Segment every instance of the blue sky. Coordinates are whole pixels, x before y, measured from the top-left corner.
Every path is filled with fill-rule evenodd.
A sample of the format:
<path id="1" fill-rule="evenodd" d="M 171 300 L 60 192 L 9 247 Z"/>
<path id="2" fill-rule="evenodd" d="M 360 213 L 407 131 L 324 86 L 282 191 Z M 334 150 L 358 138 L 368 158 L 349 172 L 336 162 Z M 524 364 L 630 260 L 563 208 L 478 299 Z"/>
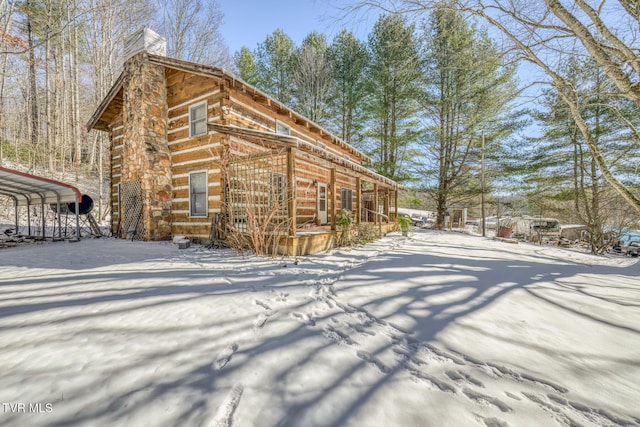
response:
<path id="1" fill-rule="evenodd" d="M 280 28 L 299 45 L 303 38 L 313 30 L 326 34 L 329 40 L 345 26 L 361 38 L 365 38 L 372 23 L 372 18 L 343 20 L 339 7 L 348 2 L 333 0 L 217 0 L 224 14 L 225 23 L 222 30 L 223 36 L 232 54 L 239 50 L 242 46 L 246 46 L 253 50 L 260 43 L 264 41 L 267 35 Z"/>

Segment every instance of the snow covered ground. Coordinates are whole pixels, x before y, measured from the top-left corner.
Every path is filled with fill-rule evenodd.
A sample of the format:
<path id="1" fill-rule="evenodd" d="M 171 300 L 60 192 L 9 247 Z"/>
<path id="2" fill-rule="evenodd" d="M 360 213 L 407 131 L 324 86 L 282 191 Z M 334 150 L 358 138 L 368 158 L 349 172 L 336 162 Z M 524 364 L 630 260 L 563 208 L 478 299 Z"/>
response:
<path id="1" fill-rule="evenodd" d="M 0 250 L 0 425 L 169 426 L 575 426 L 640 425 L 640 266 L 636 259 L 598 257 L 558 248 L 506 243 L 455 233 L 416 229 L 407 239 L 394 234 L 366 247 L 301 258 L 272 260 L 196 248 L 181 250 L 168 243 L 144 243 L 104 239 L 38 245 Z"/>

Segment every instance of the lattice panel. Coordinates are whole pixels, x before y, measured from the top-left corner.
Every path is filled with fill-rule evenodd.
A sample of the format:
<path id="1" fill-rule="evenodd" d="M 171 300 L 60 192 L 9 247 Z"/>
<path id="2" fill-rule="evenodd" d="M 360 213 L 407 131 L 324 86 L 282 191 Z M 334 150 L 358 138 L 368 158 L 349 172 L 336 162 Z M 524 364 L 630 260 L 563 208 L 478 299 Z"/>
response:
<path id="1" fill-rule="evenodd" d="M 121 228 L 122 232 L 127 239 L 134 240 L 145 240 L 145 231 L 143 217 L 143 204 L 141 186 L 140 181 L 136 180 L 131 181 L 124 181 L 120 183 L 120 206 L 122 218 Z"/>
<path id="2" fill-rule="evenodd" d="M 249 232 L 255 227 L 265 229 L 269 222 L 274 228 L 287 221 L 287 157 L 285 152 L 270 152 L 268 153 L 236 158 L 229 162 L 227 169 L 227 179 L 226 200 L 229 225 L 237 231 L 244 232 Z"/>

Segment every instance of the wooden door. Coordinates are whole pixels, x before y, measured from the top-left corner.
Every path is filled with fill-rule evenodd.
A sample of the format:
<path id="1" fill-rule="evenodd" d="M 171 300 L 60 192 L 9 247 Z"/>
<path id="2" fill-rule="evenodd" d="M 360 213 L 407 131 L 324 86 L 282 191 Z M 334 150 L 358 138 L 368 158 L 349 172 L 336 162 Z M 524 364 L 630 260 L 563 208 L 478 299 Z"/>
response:
<path id="1" fill-rule="evenodd" d="M 317 205 L 318 209 L 317 214 L 320 224 L 327 224 L 327 188 L 326 184 L 318 184 L 318 200 Z"/>

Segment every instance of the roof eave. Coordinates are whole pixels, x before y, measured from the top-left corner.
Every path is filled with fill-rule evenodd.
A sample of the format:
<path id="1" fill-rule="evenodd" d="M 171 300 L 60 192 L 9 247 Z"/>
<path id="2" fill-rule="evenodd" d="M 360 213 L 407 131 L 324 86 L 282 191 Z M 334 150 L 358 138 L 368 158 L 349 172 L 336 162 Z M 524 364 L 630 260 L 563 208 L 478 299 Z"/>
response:
<path id="1" fill-rule="evenodd" d="M 201 75 L 220 79 L 225 78 L 229 79 L 233 82 L 237 82 L 259 95 L 268 99 L 280 109 L 286 111 L 298 120 L 308 123 L 308 125 L 319 130 L 322 136 L 327 135 L 331 140 L 331 142 L 350 152 L 358 157 L 365 162 L 369 163 L 373 160 L 368 156 L 336 136 L 311 120 L 301 115 L 264 92 L 224 69 L 211 66 L 149 53 L 145 52 L 145 56 L 149 62 L 169 68 Z M 105 131 L 109 130 L 106 125 L 100 125 L 100 119 L 123 86 L 124 72 L 122 72 L 104 99 L 93 114 L 87 125 L 88 132 L 93 129 Z"/>
<path id="2" fill-rule="evenodd" d="M 367 175 L 378 182 L 385 184 L 397 190 L 404 189 L 404 186 L 357 163 L 349 159 L 345 159 L 321 149 L 302 139 L 292 136 L 262 131 L 249 128 L 243 128 L 232 125 L 225 125 L 209 123 L 207 130 L 226 134 L 259 139 L 281 144 L 287 147 L 297 147 L 309 152 L 319 157 L 323 157 L 330 162 L 339 164 L 343 164 L 354 170 Z"/>
<path id="3" fill-rule="evenodd" d="M 93 129 L 104 131 L 110 130 L 105 126 L 99 124 L 100 119 L 109 106 L 123 86 L 124 76 L 124 72 L 122 72 L 114 83 L 104 99 L 99 105 L 87 124 L 87 131 L 91 131 Z"/>

